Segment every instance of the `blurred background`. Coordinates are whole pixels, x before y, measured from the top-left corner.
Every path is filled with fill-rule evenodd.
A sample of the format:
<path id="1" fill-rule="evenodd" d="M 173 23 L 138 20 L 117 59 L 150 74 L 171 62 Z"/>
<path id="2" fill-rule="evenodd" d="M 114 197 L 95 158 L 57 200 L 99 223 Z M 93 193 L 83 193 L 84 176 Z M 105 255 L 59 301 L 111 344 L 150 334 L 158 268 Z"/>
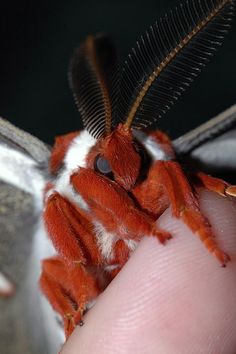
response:
<path id="1" fill-rule="evenodd" d="M 9 120 L 19 127 L 33 134 L 48 143 L 53 143 L 54 137 L 61 134 L 81 128 L 81 121 L 68 86 L 67 77 L 68 63 L 73 50 L 87 35 L 102 32 L 110 34 L 114 39 L 120 54 L 121 61 L 124 61 L 131 48 L 139 37 L 156 19 L 178 3 L 178 0 L 150 0 L 130 2 L 121 0 L 114 2 L 109 0 L 91 1 L 72 0 L 68 1 L 51 0 L 38 2 L 28 1 L 3 2 L 1 13 L 0 29 L 1 37 L 0 44 L 1 48 L 0 65 L 0 115 Z M 177 103 L 158 123 L 158 127 L 165 130 L 174 138 L 205 121 L 236 102 L 236 20 L 232 29 L 226 38 L 223 46 L 211 62 L 192 86 L 181 98 Z"/>

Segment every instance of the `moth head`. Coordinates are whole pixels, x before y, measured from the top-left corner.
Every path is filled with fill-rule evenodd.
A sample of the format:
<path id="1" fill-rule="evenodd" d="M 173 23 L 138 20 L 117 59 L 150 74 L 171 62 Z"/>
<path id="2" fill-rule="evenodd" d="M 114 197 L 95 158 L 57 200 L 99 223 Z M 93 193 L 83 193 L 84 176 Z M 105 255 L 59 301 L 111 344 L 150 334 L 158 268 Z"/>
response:
<path id="1" fill-rule="evenodd" d="M 142 154 L 140 153 L 141 149 L 136 142 L 131 130 L 126 128 L 124 124 L 119 124 L 111 133 L 103 138 L 98 139 L 97 144 L 89 151 L 87 158 L 87 166 L 93 169 L 97 172 L 112 179 L 127 190 L 130 190 L 136 183 L 140 175 L 142 168 Z"/>
<path id="2" fill-rule="evenodd" d="M 188 0 L 174 9 L 148 29 L 135 45 L 121 71 L 118 66 L 116 51 L 112 42 L 107 36 L 101 35 L 88 37 L 74 53 L 71 61 L 69 74 L 70 84 L 85 127 L 92 136 L 98 140 L 87 156 L 88 166 L 105 175 L 111 176 L 126 189 L 130 190 L 137 180 L 142 168 L 142 158 L 135 144 L 132 129 L 146 129 L 151 127 L 159 118 L 163 116 L 182 94 L 210 59 L 223 40 L 224 36 L 230 26 L 234 8 L 235 0 Z"/>

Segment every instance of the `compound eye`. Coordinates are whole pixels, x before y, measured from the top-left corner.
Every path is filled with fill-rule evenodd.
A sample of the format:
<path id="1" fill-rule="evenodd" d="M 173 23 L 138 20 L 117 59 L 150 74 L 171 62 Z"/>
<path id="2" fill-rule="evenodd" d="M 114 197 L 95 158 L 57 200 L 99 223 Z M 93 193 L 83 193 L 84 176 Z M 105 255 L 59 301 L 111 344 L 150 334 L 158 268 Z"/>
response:
<path id="1" fill-rule="evenodd" d="M 138 142 L 136 140 L 134 143 L 134 147 L 136 151 L 139 155 L 141 160 L 141 167 L 139 177 L 140 180 L 144 180 L 147 176 L 147 174 L 151 165 L 151 158 L 144 147 Z"/>
<path id="2" fill-rule="evenodd" d="M 141 159 L 142 168 L 144 168 L 147 164 L 148 161 L 149 163 L 149 159 L 150 159 L 147 153 L 147 152 L 144 147 L 140 144 L 136 142 L 135 142 L 134 146 L 136 151 L 139 155 Z"/>
<path id="3" fill-rule="evenodd" d="M 108 160 L 103 157 L 104 156 L 98 155 L 95 160 L 94 167 L 96 171 L 104 175 L 108 175 L 112 173 L 112 170 Z"/>

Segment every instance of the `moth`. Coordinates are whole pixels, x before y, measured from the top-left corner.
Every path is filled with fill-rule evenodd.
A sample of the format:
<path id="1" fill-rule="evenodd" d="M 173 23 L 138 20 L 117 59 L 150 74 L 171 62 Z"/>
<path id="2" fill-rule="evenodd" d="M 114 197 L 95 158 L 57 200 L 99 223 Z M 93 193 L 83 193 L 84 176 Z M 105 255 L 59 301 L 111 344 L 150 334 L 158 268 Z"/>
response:
<path id="1" fill-rule="evenodd" d="M 211 145 L 235 126 L 236 118 L 235 106 L 195 130 L 172 142 L 166 134 L 154 128 L 155 124 L 170 108 L 198 75 L 220 45 L 230 26 L 235 4 L 234 0 L 189 0 L 179 5 L 147 30 L 132 50 L 124 66 L 120 69 L 115 49 L 111 40 L 105 35 L 90 36 L 75 50 L 70 65 L 69 80 L 85 129 L 57 137 L 53 149 L 2 119 L 0 125 L 1 148 L 0 153 L 1 179 L 33 195 L 35 207 L 42 219 L 34 241 L 31 262 L 41 260 L 40 288 L 62 320 L 66 339 L 76 326 L 83 323 L 83 315 L 95 303 L 96 299 L 123 267 L 143 237 L 155 237 L 160 244 L 171 242 L 171 235 L 158 227 L 158 219 L 169 206 L 174 216 L 181 219 L 196 235 L 223 267 L 230 261 L 230 256 L 220 248 L 213 234 L 210 223 L 200 210 L 197 189 L 202 187 L 226 197 L 236 197 L 236 187 L 223 180 L 195 170 L 185 168 L 184 161 L 191 156 L 203 161 L 201 146 Z M 9 295 L 13 289 L 8 282 Z M 216 151 L 210 147 L 206 151 Z M 221 160 L 223 165 L 225 154 Z"/>

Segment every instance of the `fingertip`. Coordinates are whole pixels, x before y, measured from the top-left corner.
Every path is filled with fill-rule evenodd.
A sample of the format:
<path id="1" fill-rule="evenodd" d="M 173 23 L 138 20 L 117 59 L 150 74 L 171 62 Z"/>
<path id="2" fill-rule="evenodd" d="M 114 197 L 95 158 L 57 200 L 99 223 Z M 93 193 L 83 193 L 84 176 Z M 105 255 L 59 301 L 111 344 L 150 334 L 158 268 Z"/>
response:
<path id="1" fill-rule="evenodd" d="M 160 227 L 170 232 L 174 237 L 163 246 L 154 238 L 144 238 L 131 258 L 120 273 L 99 298 L 96 305 L 91 309 L 86 317 L 84 326 L 75 330 L 62 352 L 63 354 L 84 353 L 82 354 L 105 353 L 171 353 L 175 352 L 188 353 L 210 352 L 227 353 L 236 346 L 233 329 L 236 324 L 236 310 L 234 304 L 236 293 L 235 274 L 236 270 L 235 203 L 231 201 L 208 192 L 201 192 L 201 207 L 211 222 L 218 242 L 229 255 L 231 259 L 226 268 L 222 268 L 216 258 L 208 252 L 202 242 L 179 220 L 173 219 L 169 210 L 159 220 Z M 223 343 L 219 350 L 219 342 Z M 214 341 L 217 336 L 218 342 Z"/>

